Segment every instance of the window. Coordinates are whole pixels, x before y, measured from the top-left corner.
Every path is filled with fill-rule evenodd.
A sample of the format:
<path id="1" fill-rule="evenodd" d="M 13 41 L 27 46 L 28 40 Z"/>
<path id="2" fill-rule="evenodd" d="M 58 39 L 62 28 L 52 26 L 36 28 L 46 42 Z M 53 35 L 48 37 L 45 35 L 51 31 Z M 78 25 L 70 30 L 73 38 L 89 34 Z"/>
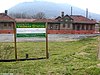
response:
<path id="1" fill-rule="evenodd" d="M 6 25 L 8 24 L 4 23 L 4 27 L 8 26 Z"/>
<path id="2" fill-rule="evenodd" d="M 12 26 L 11 23 L 8 23 L 8 26 L 11 27 Z"/>
<path id="3" fill-rule="evenodd" d="M 0 25 L 0 29 L 3 29 L 2 24 L 1 22 Z"/>
<path id="4" fill-rule="evenodd" d="M 53 25 L 50 25 L 50 29 L 53 29 Z"/>
<path id="5" fill-rule="evenodd" d="M 56 25 L 55 29 L 56 27 L 56 31 L 58 29 L 58 25 Z"/>
<path id="6" fill-rule="evenodd" d="M 91 24 L 90 29 L 91 31 L 93 29 Z"/>
<path id="7" fill-rule="evenodd" d="M 75 30 L 75 25 L 73 25 L 73 30 Z"/>
<path id="8" fill-rule="evenodd" d="M 82 25 L 82 30 L 84 30 L 84 25 Z"/>
<path id="9" fill-rule="evenodd" d="M 66 23 L 68 21 L 66 18 Z"/>
<path id="10" fill-rule="evenodd" d="M 12 23 L 7 23 L 7 28 L 9 29 L 13 29 L 13 27 Z"/>
<path id="11" fill-rule="evenodd" d="M 67 27 L 70 28 L 70 24 L 68 24 Z"/>
<path id="12" fill-rule="evenodd" d="M 86 25 L 86 30 L 88 30 L 88 25 Z"/>
<path id="13" fill-rule="evenodd" d="M 80 25 L 77 25 L 77 30 L 80 30 Z"/>
<path id="14" fill-rule="evenodd" d="M 63 24 L 63 28 L 65 28 L 65 24 Z"/>

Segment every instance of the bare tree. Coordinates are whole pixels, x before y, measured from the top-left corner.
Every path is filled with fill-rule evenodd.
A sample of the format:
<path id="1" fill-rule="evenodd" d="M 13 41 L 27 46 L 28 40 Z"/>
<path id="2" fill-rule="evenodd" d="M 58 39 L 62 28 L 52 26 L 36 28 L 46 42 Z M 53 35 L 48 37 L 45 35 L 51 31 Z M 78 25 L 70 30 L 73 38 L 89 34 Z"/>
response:
<path id="1" fill-rule="evenodd" d="M 11 13 L 8 15 L 14 18 L 27 18 L 28 15 L 25 13 Z"/>
<path id="2" fill-rule="evenodd" d="M 41 19 L 45 18 L 45 13 L 41 12 L 37 13 L 37 14 L 32 16 L 32 18 Z"/>
<path id="3" fill-rule="evenodd" d="M 41 19 L 45 18 L 45 13 L 41 12 L 36 13 L 38 14 L 33 15 L 25 13 L 10 13 L 9 16 L 11 16 L 13 18 L 30 18 Z"/>

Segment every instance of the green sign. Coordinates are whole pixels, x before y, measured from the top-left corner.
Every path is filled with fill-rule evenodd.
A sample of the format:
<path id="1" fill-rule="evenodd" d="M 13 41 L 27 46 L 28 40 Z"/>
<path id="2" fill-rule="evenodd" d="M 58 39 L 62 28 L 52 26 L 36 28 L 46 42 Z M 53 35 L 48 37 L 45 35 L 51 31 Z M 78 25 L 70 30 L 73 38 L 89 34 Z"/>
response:
<path id="1" fill-rule="evenodd" d="M 18 23 L 16 24 L 17 30 L 16 28 L 17 32 L 15 33 L 17 33 L 17 37 L 45 37 L 46 35 L 46 28 L 45 23 Z"/>
<path id="2" fill-rule="evenodd" d="M 20 28 L 45 28 L 45 23 L 17 23 L 17 26 L 15 27 Z"/>

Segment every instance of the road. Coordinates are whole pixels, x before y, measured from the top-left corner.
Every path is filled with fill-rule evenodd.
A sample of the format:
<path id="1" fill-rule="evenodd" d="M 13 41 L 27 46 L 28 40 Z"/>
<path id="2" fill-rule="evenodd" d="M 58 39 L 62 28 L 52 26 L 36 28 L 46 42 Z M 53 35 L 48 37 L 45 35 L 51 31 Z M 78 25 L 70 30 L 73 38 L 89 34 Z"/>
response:
<path id="1" fill-rule="evenodd" d="M 88 37 L 92 36 L 96 36 L 98 34 L 49 34 L 48 36 L 48 40 L 51 41 L 67 41 L 78 40 L 79 39 Z M 14 35 L 12 34 L 0 34 L 0 42 L 14 42 Z M 45 38 L 39 38 L 31 37 L 27 38 L 27 37 L 24 38 L 20 37 L 22 38 L 16 38 L 17 42 L 21 42 L 30 41 L 45 41 Z"/>

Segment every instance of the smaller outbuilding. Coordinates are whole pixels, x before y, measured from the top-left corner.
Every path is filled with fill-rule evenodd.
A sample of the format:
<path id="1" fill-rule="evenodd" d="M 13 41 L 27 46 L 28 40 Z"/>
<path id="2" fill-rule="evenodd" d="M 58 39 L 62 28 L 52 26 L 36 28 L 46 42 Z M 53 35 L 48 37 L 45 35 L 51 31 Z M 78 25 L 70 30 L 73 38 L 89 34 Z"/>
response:
<path id="1" fill-rule="evenodd" d="M 14 33 L 15 21 L 14 19 L 7 15 L 7 11 L 6 9 L 5 13 L 0 13 L 0 34 L 13 34 Z"/>

